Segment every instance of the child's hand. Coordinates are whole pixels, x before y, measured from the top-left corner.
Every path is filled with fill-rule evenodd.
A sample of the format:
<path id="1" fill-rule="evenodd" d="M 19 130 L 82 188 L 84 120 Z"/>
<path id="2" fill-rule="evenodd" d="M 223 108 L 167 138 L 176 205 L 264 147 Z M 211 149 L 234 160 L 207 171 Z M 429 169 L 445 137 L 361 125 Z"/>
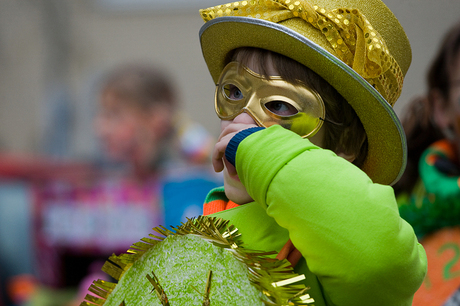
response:
<path id="1" fill-rule="evenodd" d="M 221 129 L 222 131 L 215 145 L 214 150 L 212 156 L 212 162 L 215 172 L 221 172 L 224 168 L 224 161 L 227 167 L 227 170 L 231 171 L 235 167 L 228 167 L 232 165 L 226 161 L 225 156 L 225 151 L 229 142 L 239 131 L 253 127 L 257 127 L 255 122 L 247 113 L 242 113 L 232 120 L 230 121 L 221 120 Z"/>

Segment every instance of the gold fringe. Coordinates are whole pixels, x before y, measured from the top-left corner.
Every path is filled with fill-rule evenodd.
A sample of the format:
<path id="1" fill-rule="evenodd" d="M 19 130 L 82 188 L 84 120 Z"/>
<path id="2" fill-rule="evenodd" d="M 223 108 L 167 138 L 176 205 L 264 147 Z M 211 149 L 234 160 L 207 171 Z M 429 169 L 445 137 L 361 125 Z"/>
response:
<path id="1" fill-rule="evenodd" d="M 112 254 L 103 266 L 103 271 L 119 281 L 125 272 L 144 254 L 167 237 L 171 235 L 195 235 L 231 252 L 235 258 L 247 266 L 249 280 L 266 298 L 263 302 L 267 305 L 304 305 L 311 304 L 314 300 L 304 293 L 309 289 L 302 284 L 289 284 L 282 286 L 274 286 L 274 284 L 299 276 L 298 274 L 294 273 L 291 264 L 285 259 L 280 261 L 272 257 L 277 252 L 266 252 L 247 249 L 241 247 L 243 243 L 237 229 L 226 220 L 220 218 L 200 216 L 183 223 L 177 227 L 172 227 L 173 231 L 167 229 L 162 226 L 153 229 L 159 236 L 150 233 L 148 238 L 142 238 L 140 242 L 134 243 L 127 252 L 118 256 Z M 98 297 L 87 295 L 80 306 L 104 305 L 105 301 L 117 285 L 113 283 L 97 280 L 88 289 Z"/>

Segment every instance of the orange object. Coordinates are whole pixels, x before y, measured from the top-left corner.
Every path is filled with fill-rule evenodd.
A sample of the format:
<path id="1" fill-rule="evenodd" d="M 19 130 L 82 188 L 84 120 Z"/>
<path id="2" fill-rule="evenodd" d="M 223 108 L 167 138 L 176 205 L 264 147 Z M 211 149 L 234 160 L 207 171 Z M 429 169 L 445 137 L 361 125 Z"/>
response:
<path id="1" fill-rule="evenodd" d="M 22 304 L 30 299 L 35 292 L 37 288 L 37 282 L 35 278 L 31 275 L 26 274 L 22 274 L 13 277 L 8 280 L 7 287 L 7 291 L 9 296 L 11 300 L 17 304 Z"/>
<path id="2" fill-rule="evenodd" d="M 428 271 L 423 284 L 414 296 L 413 306 L 424 306 L 428 305 L 433 306 L 442 306 L 453 294 L 460 286 L 460 227 L 454 227 L 452 228 L 445 228 L 426 237 L 421 242 L 426 251 L 428 260 Z"/>
<path id="3" fill-rule="evenodd" d="M 240 206 L 239 205 L 231 201 L 227 201 L 219 199 L 220 200 L 214 200 L 210 202 L 204 204 L 203 209 L 203 215 L 209 215 L 218 212 L 222 211 L 236 207 Z"/>

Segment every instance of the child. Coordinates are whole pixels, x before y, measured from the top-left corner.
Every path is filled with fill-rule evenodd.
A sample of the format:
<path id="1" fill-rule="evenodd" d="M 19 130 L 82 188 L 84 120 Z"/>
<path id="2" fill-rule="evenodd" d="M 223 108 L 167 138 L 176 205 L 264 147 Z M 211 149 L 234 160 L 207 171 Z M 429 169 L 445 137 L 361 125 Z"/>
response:
<path id="1" fill-rule="evenodd" d="M 402 28 L 394 16 L 380 0 L 358 1 L 319 0 L 314 2 L 282 0 L 254 0 L 235 2 L 202 10 L 201 14 L 206 23 L 199 32 L 203 55 L 216 86 L 215 107 L 221 122 L 221 134 L 213 152 L 213 167 L 224 174 L 224 187 L 211 191 L 204 207 L 204 214 L 227 219 L 239 229 L 246 247 L 250 249 L 280 251 L 278 258 L 288 258 L 297 272 L 306 276 L 305 282 L 316 305 L 409 305 L 426 272 L 426 257 L 410 225 L 400 218 L 393 190 L 389 185 L 397 181 L 405 167 L 405 138 L 398 120 L 391 107 L 399 96 L 404 75 L 410 63 L 410 46 Z"/>

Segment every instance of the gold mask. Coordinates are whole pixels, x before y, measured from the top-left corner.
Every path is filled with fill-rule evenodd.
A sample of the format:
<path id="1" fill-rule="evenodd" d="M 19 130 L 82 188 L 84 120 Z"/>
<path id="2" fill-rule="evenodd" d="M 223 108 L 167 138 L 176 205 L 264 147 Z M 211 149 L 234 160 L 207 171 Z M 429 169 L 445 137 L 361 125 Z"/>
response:
<path id="1" fill-rule="evenodd" d="M 298 134 L 303 137 L 311 137 L 321 128 L 325 115 L 325 109 L 323 100 L 315 90 L 302 85 L 297 85 L 286 82 L 278 76 L 271 76 L 267 79 L 237 62 L 230 62 L 223 70 L 217 85 L 215 95 L 215 109 L 219 118 L 223 120 L 231 120 L 243 112 L 249 114 L 259 126 L 268 127 L 277 124 Z"/>

